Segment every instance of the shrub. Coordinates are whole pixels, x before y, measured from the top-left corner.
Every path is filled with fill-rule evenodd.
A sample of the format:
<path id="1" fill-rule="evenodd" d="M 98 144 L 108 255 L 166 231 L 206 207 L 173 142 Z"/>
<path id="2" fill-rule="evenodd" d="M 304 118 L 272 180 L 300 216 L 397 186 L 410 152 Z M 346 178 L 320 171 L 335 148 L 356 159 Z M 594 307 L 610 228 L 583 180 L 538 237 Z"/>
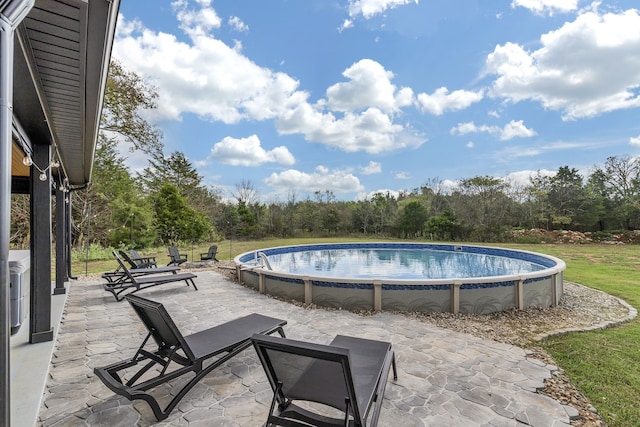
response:
<path id="1" fill-rule="evenodd" d="M 78 249 L 72 249 L 71 254 L 71 258 L 73 262 L 81 262 L 87 260 L 91 261 L 104 260 L 109 260 L 113 258 L 112 252 L 113 248 L 109 247 L 105 248 L 96 243 L 91 243 L 88 248 Z"/>

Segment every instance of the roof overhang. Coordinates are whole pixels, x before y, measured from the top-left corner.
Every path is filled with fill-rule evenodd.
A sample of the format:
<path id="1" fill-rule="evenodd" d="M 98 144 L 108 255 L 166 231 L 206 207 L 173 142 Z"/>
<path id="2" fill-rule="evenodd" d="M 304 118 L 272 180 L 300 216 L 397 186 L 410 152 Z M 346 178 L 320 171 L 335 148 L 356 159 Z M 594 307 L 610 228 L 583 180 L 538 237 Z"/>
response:
<path id="1" fill-rule="evenodd" d="M 14 57 L 13 105 L 14 121 L 23 131 L 23 136 L 15 139 L 18 148 L 28 151 L 32 144 L 51 144 L 54 158 L 60 162 L 60 168 L 53 171 L 63 178 L 67 178 L 70 186 L 83 186 L 90 181 L 104 93 L 120 0 L 35 0 L 34 5 L 17 29 Z M 19 173 L 18 156 L 14 156 L 12 175 Z"/>

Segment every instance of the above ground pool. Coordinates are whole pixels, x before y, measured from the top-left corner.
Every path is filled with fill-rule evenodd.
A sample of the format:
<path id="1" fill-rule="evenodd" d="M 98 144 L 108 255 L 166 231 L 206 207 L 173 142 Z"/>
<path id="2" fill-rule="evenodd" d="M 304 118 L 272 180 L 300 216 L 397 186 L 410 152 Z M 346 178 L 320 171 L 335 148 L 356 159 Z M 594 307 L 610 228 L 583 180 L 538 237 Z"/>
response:
<path id="1" fill-rule="evenodd" d="M 563 272 L 566 267 L 564 262 L 558 258 L 531 252 L 492 247 L 464 245 L 405 243 L 346 243 L 342 244 L 315 244 L 268 248 L 241 254 L 235 258 L 239 281 L 266 294 L 320 306 L 353 310 L 371 310 L 476 313 L 486 313 L 531 307 L 547 307 L 557 305 L 563 291 Z"/>

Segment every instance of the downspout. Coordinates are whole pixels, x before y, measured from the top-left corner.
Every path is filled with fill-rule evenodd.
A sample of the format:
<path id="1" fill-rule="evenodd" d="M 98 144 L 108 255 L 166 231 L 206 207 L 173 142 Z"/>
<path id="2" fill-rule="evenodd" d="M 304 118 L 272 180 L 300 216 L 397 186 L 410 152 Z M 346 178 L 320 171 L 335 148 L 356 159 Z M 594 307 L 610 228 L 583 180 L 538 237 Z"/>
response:
<path id="1" fill-rule="evenodd" d="M 0 401 L 0 425 L 9 426 L 10 422 L 10 316 L 9 312 L 10 304 L 9 248 L 10 238 L 11 186 L 12 131 L 13 103 L 13 74 L 14 52 L 14 38 L 15 30 L 32 8 L 35 0 L 0 0 L 0 393 L 3 397 Z"/>

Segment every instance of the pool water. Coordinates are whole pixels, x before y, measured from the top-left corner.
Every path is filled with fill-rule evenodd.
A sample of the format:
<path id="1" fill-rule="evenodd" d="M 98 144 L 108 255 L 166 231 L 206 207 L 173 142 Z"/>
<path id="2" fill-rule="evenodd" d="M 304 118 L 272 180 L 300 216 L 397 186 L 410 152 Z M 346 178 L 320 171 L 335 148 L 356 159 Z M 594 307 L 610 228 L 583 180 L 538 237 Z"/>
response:
<path id="1" fill-rule="evenodd" d="M 512 275 L 523 274 L 543 270 L 548 267 L 531 261 L 487 254 L 427 249 L 377 249 L 359 248 L 357 249 L 332 249 L 310 250 L 272 254 L 268 254 L 268 261 L 274 271 L 313 276 L 363 278 L 412 279 L 448 279 Z"/>

